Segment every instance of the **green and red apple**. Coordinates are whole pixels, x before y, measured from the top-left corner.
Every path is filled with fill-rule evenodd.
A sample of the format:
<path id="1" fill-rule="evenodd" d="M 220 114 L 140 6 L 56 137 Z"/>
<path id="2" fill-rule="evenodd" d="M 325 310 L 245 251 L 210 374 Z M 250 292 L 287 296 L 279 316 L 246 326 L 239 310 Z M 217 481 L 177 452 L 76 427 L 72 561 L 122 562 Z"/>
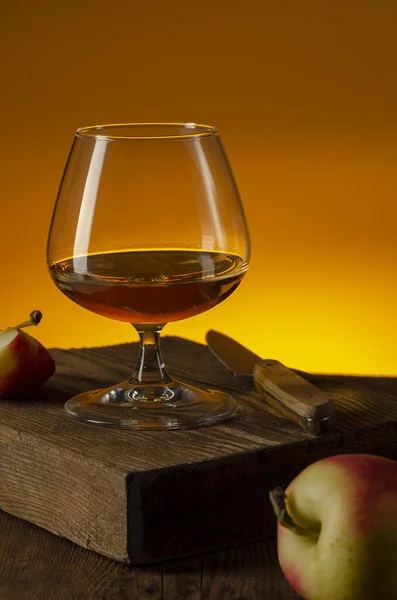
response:
<path id="1" fill-rule="evenodd" d="M 284 491 L 278 487 L 269 494 L 278 519 L 278 553 L 280 565 L 286 578 L 299 595 L 306 600 L 397 600 L 397 462 L 383 457 L 361 454 L 344 454 L 319 460 L 302 471 Z"/>
<path id="2" fill-rule="evenodd" d="M 20 329 L 32 325 L 36 325 L 40 322 L 42 315 L 40 311 L 32 311 L 29 320 L 15 327 L 9 328 L 0 333 L 0 398 L 13 398 L 21 394 L 38 388 L 51 377 L 55 370 L 55 364 L 47 349 L 36 339 Z"/>

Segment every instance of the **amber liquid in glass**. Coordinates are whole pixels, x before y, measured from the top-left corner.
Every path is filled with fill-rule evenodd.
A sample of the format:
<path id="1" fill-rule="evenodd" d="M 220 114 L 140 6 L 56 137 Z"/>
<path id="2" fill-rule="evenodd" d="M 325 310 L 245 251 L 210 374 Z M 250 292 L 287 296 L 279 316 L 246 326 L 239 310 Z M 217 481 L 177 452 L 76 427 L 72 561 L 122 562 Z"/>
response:
<path id="1" fill-rule="evenodd" d="M 214 307 L 226 298 L 236 289 L 243 277 L 246 268 L 240 256 L 215 252 L 187 250 L 146 250 L 91 254 L 72 258 L 54 263 L 50 268 L 50 272 L 56 284 L 63 293 L 78 304 L 95 313 L 117 320 L 138 324 L 161 324 L 190 317 Z"/>

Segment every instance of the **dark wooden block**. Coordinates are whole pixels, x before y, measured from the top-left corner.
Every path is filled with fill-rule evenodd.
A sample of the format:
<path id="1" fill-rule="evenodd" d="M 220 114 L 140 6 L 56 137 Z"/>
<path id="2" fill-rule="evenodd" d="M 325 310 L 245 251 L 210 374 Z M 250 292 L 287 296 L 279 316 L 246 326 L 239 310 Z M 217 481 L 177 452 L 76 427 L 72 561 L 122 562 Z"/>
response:
<path id="1" fill-rule="evenodd" d="M 224 369 L 204 346 L 178 338 L 163 338 L 163 350 L 172 375 L 198 385 L 219 388 L 236 395 L 243 409 L 239 417 L 219 425 L 192 430 L 165 432 L 122 431 L 80 424 L 67 417 L 62 407 L 66 399 L 79 392 L 123 380 L 130 374 L 137 347 L 132 345 L 53 352 L 58 371 L 45 387 L 30 397 L 0 402 L 0 508 L 93 550 L 121 561 L 142 563 L 218 549 L 260 539 L 275 533 L 275 521 L 268 498 L 268 491 L 277 484 L 284 486 L 305 466 L 324 456 L 345 452 L 375 453 L 397 459 L 397 384 L 394 378 L 305 376 L 335 399 L 338 416 L 334 432 L 315 437 L 277 415 L 259 399 L 249 378 L 235 378 Z"/>

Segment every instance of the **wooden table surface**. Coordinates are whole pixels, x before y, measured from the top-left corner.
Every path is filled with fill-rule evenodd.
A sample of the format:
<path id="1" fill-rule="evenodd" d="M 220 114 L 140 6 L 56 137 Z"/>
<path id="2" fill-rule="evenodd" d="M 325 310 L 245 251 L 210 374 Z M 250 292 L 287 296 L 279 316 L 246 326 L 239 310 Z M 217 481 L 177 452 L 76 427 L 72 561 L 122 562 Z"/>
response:
<path id="1" fill-rule="evenodd" d="M 165 563 L 135 568 L 112 560 L 76 545 L 69 541 L 48 532 L 34 525 L 0 511 L 0 600 L 200 600 L 299 600 L 284 578 L 278 565 L 275 540 L 271 539 L 227 550 Z"/>
<path id="2" fill-rule="evenodd" d="M 270 538 L 233 548 L 145 566 L 132 567 L 83 548 L 64 538 L 53 534 L 30 523 L 0 511 L 0 600 L 71 600 L 75 599 L 128 600 L 299 600 L 284 578 L 278 565 L 275 540 Z M 357 452 L 362 448 L 377 448 L 379 453 L 396 459 L 397 415 L 397 378 L 367 378 L 316 376 L 311 379 L 323 389 L 330 392 L 337 401 L 340 418 L 332 437 L 333 453 L 344 451 Z M 288 436 L 303 443 L 306 435 L 295 426 L 268 413 L 267 427 L 273 436 Z M 164 344 L 180 349 L 171 362 L 173 374 L 190 375 L 186 367 L 189 342 L 169 339 Z M 223 375 L 214 368 L 203 348 L 197 347 L 215 386 Z M 109 350 L 87 353 L 86 364 L 92 365 L 93 356 L 109 365 Z M 14 409 L 3 402 L 1 406 L 3 427 L 9 425 Z M 45 422 L 56 428 L 57 419 L 62 420 L 58 409 L 49 402 L 47 410 L 54 415 Z M 314 439 L 310 449 L 310 455 L 315 461 L 317 444 Z M 60 365 L 65 351 L 57 351 L 57 359 Z M 208 434 L 209 429 L 195 432 L 196 437 Z M 59 427 L 64 431 L 70 423 L 64 420 Z M 226 381 L 231 391 L 239 384 Z M 196 369 L 196 359 L 192 362 L 191 375 Z M 20 404 L 21 415 L 29 406 Z M 75 351 L 76 359 L 81 360 L 82 353 Z M 50 434 L 48 426 L 43 435 L 47 438 Z M 69 379 L 73 377 L 73 370 L 67 371 Z M 120 348 L 120 360 L 126 349 Z M 8 459 L 15 462 L 12 452 Z M 217 436 L 224 431 L 219 426 Z M 93 383 L 87 378 L 87 386 Z M 47 394 L 53 393 L 49 386 Z M 229 439 L 234 430 L 228 432 Z"/>

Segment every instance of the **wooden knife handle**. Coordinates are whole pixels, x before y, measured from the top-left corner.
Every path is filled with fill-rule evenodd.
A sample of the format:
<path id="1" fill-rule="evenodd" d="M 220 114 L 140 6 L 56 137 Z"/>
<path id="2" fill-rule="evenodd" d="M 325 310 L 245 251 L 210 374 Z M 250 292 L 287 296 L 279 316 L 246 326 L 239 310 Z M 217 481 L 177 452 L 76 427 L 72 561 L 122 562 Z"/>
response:
<path id="1" fill-rule="evenodd" d="M 313 433 L 319 433 L 329 430 L 333 424 L 335 409 L 334 403 L 327 395 L 278 361 L 268 359 L 256 364 L 253 371 L 255 387 L 262 397 L 274 408 L 280 412 L 288 419 L 296 422 L 304 428 Z"/>

